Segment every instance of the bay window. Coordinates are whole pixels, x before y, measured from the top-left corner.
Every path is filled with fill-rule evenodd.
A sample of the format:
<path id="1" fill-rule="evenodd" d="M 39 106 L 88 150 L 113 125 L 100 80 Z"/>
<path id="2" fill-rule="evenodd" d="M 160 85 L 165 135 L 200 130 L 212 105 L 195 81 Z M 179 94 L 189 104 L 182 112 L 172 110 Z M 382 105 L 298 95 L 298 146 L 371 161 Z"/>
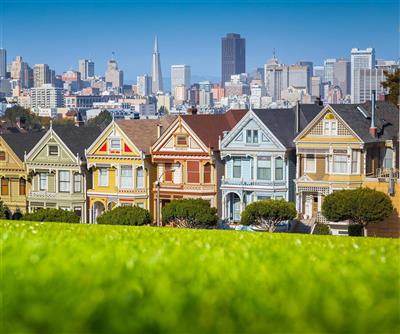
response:
<path id="1" fill-rule="evenodd" d="M 271 180 L 271 157 L 259 157 L 257 161 L 257 179 L 262 180 Z"/>
<path id="2" fill-rule="evenodd" d="M 307 154 L 305 158 L 304 168 L 304 172 L 307 173 L 315 173 L 316 171 L 316 158 L 314 154 Z"/>
<path id="3" fill-rule="evenodd" d="M 132 189 L 133 187 L 133 170 L 132 166 L 121 166 L 120 173 L 120 187 L 123 189 Z"/>
<path id="4" fill-rule="evenodd" d="M 70 190 L 70 172 L 68 171 L 59 171 L 59 192 L 69 192 Z"/>
<path id="5" fill-rule="evenodd" d="M 199 161 L 188 161 L 187 164 L 187 179 L 188 183 L 199 183 L 200 181 L 200 171 L 199 169 L 200 165 Z"/>
<path id="6" fill-rule="evenodd" d="M 333 173 L 344 174 L 345 174 L 348 172 L 347 163 L 347 154 L 334 154 L 333 157 L 333 167 L 332 169 Z"/>
<path id="7" fill-rule="evenodd" d="M 98 169 L 99 174 L 98 175 L 98 185 L 101 186 L 108 186 L 108 169 L 104 167 L 102 167 Z"/>
<path id="8" fill-rule="evenodd" d="M 144 171 L 142 167 L 138 167 L 136 171 L 136 187 L 139 188 L 143 188 L 144 186 Z"/>
<path id="9" fill-rule="evenodd" d="M 48 182 L 47 173 L 39 173 L 39 191 L 47 191 L 48 186 Z"/>
<path id="10" fill-rule="evenodd" d="M 283 160 L 281 157 L 277 157 L 275 160 L 275 180 L 283 180 L 284 176 L 284 167 Z"/>
<path id="11" fill-rule="evenodd" d="M 81 175 L 77 174 L 74 174 L 73 178 L 74 184 L 74 192 L 81 192 Z"/>
<path id="12" fill-rule="evenodd" d="M 354 174 L 358 174 L 360 173 L 359 170 L 360 151 L 354 150 L 352 150 L 351 169 L 351 173 Z"/>
<path id="13" fill-rule="evenodd" d="M 241 178 L 241 159 L 239 158 L 234 158 L 233 161 L 233 178 Z"/>

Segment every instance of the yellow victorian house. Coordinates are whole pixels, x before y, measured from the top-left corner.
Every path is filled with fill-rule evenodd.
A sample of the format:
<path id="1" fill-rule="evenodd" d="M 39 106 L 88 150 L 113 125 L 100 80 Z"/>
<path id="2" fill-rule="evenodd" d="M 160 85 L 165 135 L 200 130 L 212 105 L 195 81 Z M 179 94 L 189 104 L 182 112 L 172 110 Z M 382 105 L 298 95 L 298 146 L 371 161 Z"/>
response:
<path id="1" fill-rule="evenodd" d="M 158 119 L 145 119 L 112 121 L 109 125 L 86 151 L 87 163 L 93 172 L 92 187 L 87 191 L 89 210 L 89 223 L 95 223 L 98 216 L 105 211 L 110 210 L 116 206 L 129 206 L 136 205 L 151 211 L 152 194 L 151 186 L 155 179 L 156 173 L 151 161 L 150 152 L 151 145 L 172 122 L 175 117 L 165 117 Z"/>
<path id="2" fill-rule="evenodd" d="M 0 137 L 0 170 L 1 186 L 0 199 L 8 208 L 10 218 L 15 214 L 24 214 L 27 210 L 27 199 L 26 195 L 30 187 L 30 181 L 28 177 L 24 163 L 24 155 L 31 150 L 43 136 L 45 132 L 32 132 L 30 133 L 18 133 L 2 134 Z"/>
<path id="3" fill-rule="evenodd" d="M 296 147 L 297 162 L 296 185 L 296 197 L 297 209 L 305 218 L 326 223 L 325 217 L 323 217 L 321 208 L 325 196 L 337 190 L 357 188 L 362 186 L 367 175 L 371 175 L 381 168 L 398 166 L 398 158 L 396 154 L 398 150 L 398 110 L 395 106 L 387 102 L 367 103 L 361 104 L 346 104 L 327 105 L 321 111 L 297 136 L 294 140 Z M 329 223 L 333 234 L 347 234 L 347 223 Z"/>

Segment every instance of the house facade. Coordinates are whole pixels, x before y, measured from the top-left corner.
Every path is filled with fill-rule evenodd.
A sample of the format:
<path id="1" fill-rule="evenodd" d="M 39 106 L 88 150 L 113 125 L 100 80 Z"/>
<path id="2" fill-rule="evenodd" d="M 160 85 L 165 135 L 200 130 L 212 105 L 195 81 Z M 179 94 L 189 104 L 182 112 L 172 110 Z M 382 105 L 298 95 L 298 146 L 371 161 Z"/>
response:
<path id="1" fill-rule="evenodd" d="M 1 186 L 0 199 L 9 211 L 9 219 L 14 215 L 27 213 L 27 200 L 26 195 L 30 190 L 30 180 L 26 171 L 24 163 L 24 158 L 25 152 L 30 150 L 40 139 L 45 134 L 42 132 L 34 132 L 30 133 L 15 133 L 5 134 L 0 136 L 0 170 Z"/>
<path id="2" fill-rule="evenodd" d="M 294 180 L 296 172 L 295 165 L 296 161 L 293 140 L 298 130 L 296 126 L 303 128 L 307 120 L 313 118 L 321 108 L 317 106 L 300 107 L 300 104 L 297 108 L 283 109 L 262 109 L 250 110 L 229 133 L 224 136 L 220 143 L 221 156 L 225 165 L 225 171 L 221 181 L 222 199 L 222 219 L 227 219 L 236 222 L 240 221 L 240 216 L 246 205 L 257 200 L 270 199 L 282 199 L 295 202 L 294 189 Z"/>
<path id="3" fill-rule="evenodd" d="M 27 203 L 29 212 L 42 208 L 54 208 L 74 211 L 81 219 L 81 223 L 86 223 L 87 219 L 86 190 L 91 181 L 88 170 L 86 168 L 86 162 L 84 152 L 85 147 L 90 145 L 100 132 L 99 128 L 93 127 L 83 127 L 67 126 L 51 127 L 46 133 L 30 151 L 25 157 L 26 170 L 32 184 L 31 188 L 27 193 Z"/>
<path id="4" fill-rule="evenodd" d="M 396 154 L 398 150 L 398 111 L 396 107 L 387 102 L 369 103 L 364 104 L 342 105 L 327 105 L 295 139 L 297 159 L 296 197 L 297 209 L 306 219 L 314 219 L 321 222 L 326 222 L 321 209 L 324 197 L 337 190 L 358 188 L 362 186 L 366 175 L 372 175 L 379 168 L 398 166 L 398 158 Z M 328 222 L 334 234 L 347 234 L 347 222 L 337 223 Z"/>
<path id="5" fill-rule="evenodd" d="M 104 212 L 112 209 L 117 206 L 130 206 L 135 205 L 152 211 L 152 195 L 151 188 L 156 176 L 156 171 L 151 161 L 150 152 L 150 146 L 157 138 L 172 122 L 175 117 L 164 117 L 160 119 L 146 119 L 113 121 L 92 144 L 86 151 L 88 166 L 91 170 L 93 179 L 92 186 L 88 191 L 89 223 L 95 223 L 98 216 Z"/>
<path id="6" fill-rule="evenodd" d="M 157 182 L 159 182 L 160 202 L 162 206 L 174 199 L 201 198 L 206 200 L 221 213 L 221 199 L 220 180 L 225 170 L 219 154 L 219 139 L 223 133 L 232 129 L 245 114 L 246 110 L 230 110 L 224 114 L 212 115 L 199 115 L 195 114 L 179 116 L 166 131 L 154 144 L 151 149 L 152 161 L 157 167 L 157 174 L 156 181 L 153 185 L 153 194 L 157 194 Z M 154 195 L 154 208 L 156 209 L 157 201 Z"/>

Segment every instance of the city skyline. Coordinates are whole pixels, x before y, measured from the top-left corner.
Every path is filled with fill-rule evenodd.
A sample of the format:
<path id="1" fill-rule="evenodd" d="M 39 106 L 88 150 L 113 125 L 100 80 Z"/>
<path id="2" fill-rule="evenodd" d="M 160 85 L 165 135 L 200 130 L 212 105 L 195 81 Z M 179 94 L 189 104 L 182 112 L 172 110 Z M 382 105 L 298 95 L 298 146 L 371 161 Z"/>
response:
<path id="1" fill-rule="evenodd" d="M 164 75 L 173 64 L 187 64 L 191 66 L 193 76 L 202 76 L 216 79 L 220 77 L 220 38 L 230 32 L 239 33 L 246 41 L 246 70 L 250 71 L 257 67 L 261 67 L 271 58 L 274 47 L 281 63 L 295 63 L 302 60 L 312 61 L 316 65 L 321 65 L 326 58 L 350 58 L 350 49 L 356 47 L 362 48 L 373 47 L 377 50 L 376 58 L 398 59 L 397 16 L 398 4 L 393 1 L 385 1 L 386 6 L 381 6 L 370 1 L 327 1 L 322 4 L 312 1 L 302 1 L 295 4 L 289 1 L 253 1 L 247 6 L 241 1 L 233 2 L 222 17 L 240 9 L 240 16 L 232 18 L 228 21 L 217 19 L 214 12 L 228 4 L 224 0 L 213 4 L 213 12 L 188 30 L 183 25 L 190 18 L 196 17 L 196 9 L 211 9 L 211 2 L 190 4 L 183 1 L 175 1 L 180 7 L 173 16 L 169 7 L 171 1 L 158 1 L 158 10 L 168 9 L 155 23 L 141 29 L 136 28 L 136 34 L 118 34 L 105 23 L 101 23 L 101 18 L 106 18 L 115 25 L 116 31 L 127 30 L 126 16 L 134 10 L 141 13 L 143 17 L 135 16 L 134 22 L 141 22 L 146 16 L 146 9 L 150 5 L 142 2 L 118 1 L 119 12 L 124 13 L 119 20 L 114 20 L 115 14 L 109 10 L 112 5 L 109 1 L 103 1 L 95 6 L 93 1 L 57 1 L 53 2 L 41 1 L 41 21 L 26 27 L 23 19 L 29 11 L 38 14 L 33 2 L 17 0 L 13 2 L 6 0 L 1 10 L 2 34 L 2 46 L 7 49 L 9 62 L 19 54 L 31 65 L 38 63 L 46 63 L 59 74 L 71 68 L 78 70 L 78 60 L 83 58 L 92 59 L 96 65 L 96 74 L 104 75 L 107 63 L 115 50 L 119 66 L 124 72 L 127 81 L 134 82 L 137 76 L 146 73 L 151 75 L 151 57 L 155 34 L 158 37 Z M 91 28 L 90 33 L 85 32 L 83 27 L 72 26 L 68 29 L 44 29 L 50 25 L 55 24 L 71 11 L 74 6 L 80 6 L 81 13 L 76 13 L 76 21 L 94 7 L 98 24 L 96 29 Z M 274 25 L 278 23 L 274 15 L 289 2 L 293 5 L 285 11 L 286 25 L 282 32 L 275 34 Z M 355 12 L 359 15 L 363 14 L 364 22 L 371 18 L 368 22 L 368 35 L 365 34 L 365 28 L 354 25 Z M 43 40 L 50 43 L 41 44 L 40 48 L 31 46 L 36 42 L 30 36 L 37 34 L 38 28 L 43 35 Z M 302 23 L 293 34 L 293 17 L 295 17 L 300 14 Z M 334 29 L 322 29 L 320 23 L 325 20 L 335 22 Z M 212 34 L 206 24 L 210 21 L 224 23 L 212 26 Z M 331 43 L 332 33 L 341 39 L 341 43 Z M 259 14 L 267 14 L 269 18 L 261 22 Z M 181 27 L 171 22 L 180 17 Z M 92 20 L 90 16 L 81 22 L 89 24 Z M 248 18 L 255 16 L 252 25 L 248 25 Z M 163 25 L 162 31 L 159 25 L 166 23 L 165 15 L 170 25 Z M 265 28 L 273 33 L 260 34 Z M 312 27 L 308 21 L 307 17 L 314 19 Z M 29 29 L 30 34 L 22 34 L 23 29 Z M 21 24 L 13 25 L 12 21 L 18 20 Z M 82 33 L 82 38 L 75 38 L 78 33 Z M 73 38 L 74 43 L 69 45 L 68 40 Z M 321 35 L 331 42 L 324 42 Z M 351 31 L 345 31 L 352 25 Z M 58 39 L 52 38 L 58 33 Z M 299 42 L 303 45 L 300 49 Z M 193 38 L 187 38 L 191 34 Z M 389 42 L 394 39 L 395 43 Z"/>

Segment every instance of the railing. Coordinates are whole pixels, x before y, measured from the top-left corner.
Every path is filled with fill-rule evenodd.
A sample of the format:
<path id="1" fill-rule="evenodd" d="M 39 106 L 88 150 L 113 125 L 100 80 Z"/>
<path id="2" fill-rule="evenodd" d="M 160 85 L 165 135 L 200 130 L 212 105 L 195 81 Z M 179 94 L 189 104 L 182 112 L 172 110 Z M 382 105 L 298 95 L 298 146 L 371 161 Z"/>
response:
<path id="1" fill-rule="evenodd" d="M 390 178 L 399 179 L 400 177 L 400 172 L 398 169 L 390 168 L 378 168 L 375 173 L 374 177 L 379 178 Z"/>
<path id="2" fill-rule="evenodd" d="M 227 179 L 223 178 L 221 181 L 222 186 L 223 185 L 227 185 L 248 186 L 267 186 L 271 187 L 286 186 L 286 182 L 284 181 L 278 181 L 258 180 L 254 180 L 234 179 Z"/>
<path id="3" fill-rule="evenodd" d="M 214 185 L 210 184 L 211 185 L 203 184 L 185 184 L 181 183 L 179 184 L 171 183 L 167 183 L 161 182 L 160 184 L 160 188 L 161 190 L 170 189 L 188 190 L 201 191 L 214 191 L 216 190 Z M 154 185 L 154 188 L 156 188 L 156 185 Z"/>
<path id="4" fill-rule="evenodd" d="M 28 193 L 28 197 L 41 198 L 54 198 L 56 197 L 56 193 L 55 192 L 39 191 L 32 191 Z"/>

